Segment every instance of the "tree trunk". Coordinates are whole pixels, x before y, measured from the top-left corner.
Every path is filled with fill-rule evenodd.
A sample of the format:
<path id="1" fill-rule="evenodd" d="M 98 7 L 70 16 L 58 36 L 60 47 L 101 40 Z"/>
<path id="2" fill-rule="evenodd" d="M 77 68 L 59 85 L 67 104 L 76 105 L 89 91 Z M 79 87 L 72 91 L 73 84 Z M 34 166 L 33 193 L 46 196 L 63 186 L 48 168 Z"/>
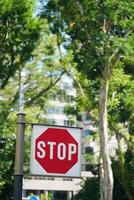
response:
<path id="1" fill-rule="evenodd" d="M 110 71 L 108 66 L 105 66 L 104 75 L 104 76 L 100 93 L 99 106 L 99 126 L 100 142 L 100 146 L 101 160 L 102 164 L 100 168 L 100 184 L 101 200 L 112 200 L 113 198 L 113 175 L 112 171 L 111 162 L 108 145 L 108 132 L 107 113 L 107 103 L 108 89 L 109 85 Z"/>

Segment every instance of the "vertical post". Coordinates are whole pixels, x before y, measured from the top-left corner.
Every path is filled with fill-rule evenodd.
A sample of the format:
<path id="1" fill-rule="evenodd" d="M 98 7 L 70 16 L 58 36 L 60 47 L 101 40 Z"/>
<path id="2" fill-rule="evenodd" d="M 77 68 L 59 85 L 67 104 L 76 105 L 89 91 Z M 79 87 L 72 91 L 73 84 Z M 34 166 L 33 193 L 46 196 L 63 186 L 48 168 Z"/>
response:
<path id="1" fill-rule="evenodd" d="M 23 178 L 23 165 L 24 149 L 24 139 L 25 123 L 25 114 L 23 113 L 18 113 L 17 116 L 17 128 L 16 143 L 16 147 L 15 162 L 15 166 L 14 183 L 14 200 L 22 200 L 22 194 Z"/>
<path id="2" fill-rule="evenodd" d="M 72 198 L 72 191 L 67 191 L 67 200 L 71 200 Z"/>

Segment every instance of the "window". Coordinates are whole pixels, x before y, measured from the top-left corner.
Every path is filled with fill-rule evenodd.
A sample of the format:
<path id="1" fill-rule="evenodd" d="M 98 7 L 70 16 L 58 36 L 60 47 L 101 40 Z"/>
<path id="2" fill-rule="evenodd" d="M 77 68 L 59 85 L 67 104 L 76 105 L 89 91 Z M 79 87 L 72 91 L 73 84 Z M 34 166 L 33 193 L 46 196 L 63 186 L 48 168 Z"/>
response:
<path id="1" fill-rule="evenodd" d="M 51 125 L 55 125 L 56 124 L 55 119 L 48 119 L 48 123 Z"/>
<path id="2" fill-rule="evenodd" d="M 53 106 L 49 108 L 48 111 L 49 114 L 60 114 L 64 113 L 64 108 L 60 106 Z"/>
<path id="3" fill-rule="evenodd" d="M 58 106 L 54 107 L 53 108 L 53 113 L 56 114 L 60 114 L 60 107 Z"/>
<path id="4" fill-rule="evenodd" d="M 69 125 L 69 120 L 64 120 L 64 124 L 65 126 L 69 126 L 70 124 Z"/>
<path id="5" fill-rule="evenodd" d="M 64 125 L 67 126 L 73 126 L 75 124 L 73 120 L 64 120 Z"/>
<path id="6" fill-rule="evenodd" d="M 66 95 L 68 96 L 66 97 L 67 99 L 68 104 L 69 103 L 73 103 L 74 101 L 74 96 L 70 95 Z"/>

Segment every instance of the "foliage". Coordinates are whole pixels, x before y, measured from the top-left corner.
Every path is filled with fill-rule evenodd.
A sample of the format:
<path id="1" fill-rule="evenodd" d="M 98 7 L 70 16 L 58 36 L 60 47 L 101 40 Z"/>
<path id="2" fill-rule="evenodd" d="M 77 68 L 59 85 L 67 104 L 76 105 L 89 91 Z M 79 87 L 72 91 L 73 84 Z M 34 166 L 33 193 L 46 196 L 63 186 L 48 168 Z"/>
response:
<path id="1" fill-rule="evenodd" d="M 99 191 L 99 182 L 98 178 L 90 178 L 85 181 L 83 186 L 81 190 L 74 196 L 74 200 L 99 200 L 100 196 Z"/>
<path id="2" fill-rule="evenodd" d="M 29 1 L 22 0 L 21 2 L 14 0 L 8 1 L 1 0 L 0 5 L 1 8 L 0 13 L 0 38 L 1 36 L 0 45 L 0 86 L 1 90 L 0 101 L 0 109 L 1 113 L 0 118 L 0 129 L 1 133 L 0 138 L 0 155 L 1 162 L 0 160 L 1 165 L 0 174 L 0 194 L 1 198 L 8 199 L 12 199 L 13 190 L 12 185 L 13 187 L 13 176 L 14 162 L 15 156 L 14 158 L 15 136 L 15 118 L 12 114 L 14 102 L 16 101 L 17 95 L 18 83 L 14 84 L 13 77 L 18 69 L 22 68 L 25 62 L 29 59 L 34 48 L 40 33 L 40 23 L 38 19 L 33 16 L 33 12 L 34 6 L 33 1 L 29 0 Z M 9 83 L 8 87 L 5 86 Z"/>
<path id="3" fill-rule="evenodd" d="M 88 99 L 89 103 L 86 109 L 93 109 L 98 106 L 98 96 L 100 88 L 101 83 L 101 79 L 99 79 L 103 77 L 104 66 L 109 63 L 110 67 L 115 65 L 116 68 L 120 66 L 124 62 L 132 63 L 133 55 L 133 11 L 134 7 L 133 5 L 133 1 L 130 1 L 129 4 L 125 1 L 118 2 L 113 0 L 111 1 L 108 0 L 104 2 L 98 1 L 85 1 L 87 0 L 78 1 L 76 0 L 72 2 L 71 0 L 65 1 L 59 1 L 49 0 L 48 3 L 44 4 L 44 9 L 40 16 L 45 17 L 49 20 L 52 32 L 57 34 L 60 38 L 60 45 L 64 45 L 67 50 L 72 48 L 74 56 L 73 60 L 77 63 L 76 67 L 80 73 L 81 71 L 83 77 L 77 77 L 83 86 L 83 90 L 87 90 L 86 95 L 88 95 Z M 85 79 L 86 81 L 88 77 L 88 84 L 85 84 Z M 115 52 L 119 49 L 119 52 Z M 87 105 L 85 103 L 82 105 Z"/>
<path id="4" fill-rule="evenodd" d="M 0 44 L 0 86 L 1 90 L 0 101 L 0 109 L 1 113 L 0 118 L 0 164 L 0 197 L 4 199 L 12 199 L 13 191 L 13 177 L 15 153 L 15 121 L 16 117 L 13 113 L 14 109 L 15 109 L 14 104 L 18 96 L 17 89 L 18 91 L 18 84 L 16 81 L 16 77 L 13 79 L 17 70 L 21 69 L 25 63 L 30 57 L 39 37 L 41 27 L 39 19 L 33 16 L 33 12 L 34 6 L 33 1 L 29 0 L 27 1 L 23 0 L 20 2 L 16 0 L 1 0 L 0 3 L 0 39 L 1 37 Z M 8 82 L 10 84 L 7 86 Z"/>
<path id="5" fill-rule="evenodd" d="M 41 194 L 41 200 L 52 200 L 52 196 L 50 192 L 47 197 L 45 194 Z"/>
<path id="6" fill-rule="evenodd" d="M 114 190 L 114 199 L 133 199 L 134 195 L 134 167 L 132 163 L 133 163 L 133 157 L 130 151 L 128 149 L 124 154 L 124 165 L 122 165 L 121 160 L 119 161 L 113 160 L 113 167 L 115 183 Z"/>
<path id="7" fill-rule="evenodd" d="M 33 1 L 29 0 L 23 0 L 20 2 L 17 0 L 1 0 L 0 5 L 1 9 L 0 14 L 0 38 L 1 36 L 0 45 L 0 87 L 3 88 L 8 82 L 9 78 L 14 76 L 15 72 L 20 68 L 22 68 L 25 62 L 29 59 L 34 48 L 37 43 L 37 40 L 39 36 L 41 26 L 39 21 L 37 18 L 33 17 L 33 12 L 34 6 Z"/>
<path id="8" fill-rule="evenodd" d="M 12 199 L 13 189 L 13 171 L 14 167 L 15 151 L 14 147 L 15 145 L 15 141 L 13 137 L 12 138 L 10 137 L 0 136 L 0 164 L 1 162 L 0 167 L 0 197 L 3 199 L 8 200 L 9 198 Z"/>
<path id="9" fill-rule="evenodd" d="M 116 69 L 113 71 L 113 75 L 110 82 L 110 87 L 111 91 L 109 93 L 109 103 L 108 101 L 109 107 L 109 114 L 110 120 L 112 123 L 116 122 L 120 123 L 124 123 L 127 121 L 131 121 L 133 117 L 133 112 L 134 108 L 133 103 L 133 95 L 132 91 L 134 86 L 133 76 L 130 74 L 125 74 L 124 70 L 122 69 Z M 112 113 L 115 113 L 114 117 L 113 115 L 112 117 Z"/>

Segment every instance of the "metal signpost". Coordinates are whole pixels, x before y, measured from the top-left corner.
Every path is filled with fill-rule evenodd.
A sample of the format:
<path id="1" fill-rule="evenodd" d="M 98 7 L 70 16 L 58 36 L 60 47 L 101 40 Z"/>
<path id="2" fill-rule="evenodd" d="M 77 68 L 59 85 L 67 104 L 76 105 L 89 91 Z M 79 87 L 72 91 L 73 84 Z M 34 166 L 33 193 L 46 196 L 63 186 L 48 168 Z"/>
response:
<path id="1" fill-rule="evenodd" d="M 14 183 L 14 200 L 21 200 L 22 198 L 22 193 L 23 177 L 23 160 L 24 154 L 23 156 L 24 152 L 24 138 L 25 122 L 25 114 L 23 113 L 18 113 L 17 118 L 17 130 L 16 143 L 16 147 L 15 162 L 15 166 Z"/>

